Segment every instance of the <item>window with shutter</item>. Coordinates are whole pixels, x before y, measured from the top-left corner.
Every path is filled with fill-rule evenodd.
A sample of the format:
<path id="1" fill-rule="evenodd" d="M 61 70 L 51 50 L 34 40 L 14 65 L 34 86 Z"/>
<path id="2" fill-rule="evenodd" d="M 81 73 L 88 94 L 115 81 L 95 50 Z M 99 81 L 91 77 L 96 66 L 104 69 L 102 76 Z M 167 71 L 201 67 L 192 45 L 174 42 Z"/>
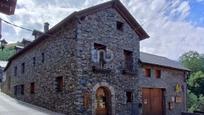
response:
<path id="1" fill-rule="evenodd" d="M 61 92 L 63 89 L 63 77 L 57 77 L 56 80 L 56 90 L 57 92 Z"/>

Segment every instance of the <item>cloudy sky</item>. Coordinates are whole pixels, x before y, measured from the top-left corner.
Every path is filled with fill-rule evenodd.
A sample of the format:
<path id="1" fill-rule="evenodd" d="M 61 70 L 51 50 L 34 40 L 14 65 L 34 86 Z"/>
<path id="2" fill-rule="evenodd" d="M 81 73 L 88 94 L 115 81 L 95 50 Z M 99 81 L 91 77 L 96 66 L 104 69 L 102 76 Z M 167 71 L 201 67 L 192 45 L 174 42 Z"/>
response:
<path id="1" fill-rule="evenodd" d="M 185 52 L 192 50 L 198 51 L 200 53 L 204 53 L 204 0 L 121 0 L 126 7 L 147 32 L 151 38 L 141 41 L 141 51 L 155 54 L 171 58 L 172 59 L 176 59 Z M 7 16 L 3 14 L 0 14 L 0 17 L 5 20 L 30 29 L 34 29 L 43 30 L 43 22 L 49 22 L 51 27 L 58 23 L 60 21 L 74 11 L 76 11 L 98 4 L 102 3 L 109 0 L 44 0 L 17 0 L 17 5 L 15 15 L 11 16 Z M 3 23 L 2 32 L 3 38 L 10 42 L 14 42 L 22 40 L 22 38 L 33 39 L 30 31 L 26 31 Z"/>

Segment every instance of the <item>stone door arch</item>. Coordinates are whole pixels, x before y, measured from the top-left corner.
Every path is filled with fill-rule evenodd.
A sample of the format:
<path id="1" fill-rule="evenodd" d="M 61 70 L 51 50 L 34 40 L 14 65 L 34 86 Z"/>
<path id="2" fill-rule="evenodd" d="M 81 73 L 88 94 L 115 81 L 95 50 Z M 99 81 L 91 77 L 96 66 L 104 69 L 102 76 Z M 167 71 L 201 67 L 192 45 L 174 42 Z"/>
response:
<path id="1" fill-rule="evenodd" d="M 111 87 L 108 83 L 104 82 L 102 82 L 97 84 L 96 84 L 93 89 L 92 98 L 93 102 L 92 100 L 92 115 L 115 115 L 115 92 L 112 86 Z"/>

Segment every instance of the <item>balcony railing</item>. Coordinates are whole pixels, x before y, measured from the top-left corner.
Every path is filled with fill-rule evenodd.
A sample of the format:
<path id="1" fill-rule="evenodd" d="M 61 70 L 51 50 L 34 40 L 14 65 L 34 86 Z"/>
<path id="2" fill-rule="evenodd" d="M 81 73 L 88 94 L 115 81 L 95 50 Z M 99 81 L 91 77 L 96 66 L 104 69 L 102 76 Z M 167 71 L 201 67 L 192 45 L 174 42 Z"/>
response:
<path id="1" fill-rule="evenodd" d="M 122 67 L 122 74 L 135 75 L 137 74 L 137 72 L 134 68 L 134 63 L 130 61 L 124 61 Z"/>
<path id="2" fill-rule="evenodd" d="M 111 69 L 106 67 L 106 65 L 96 64 L 95 63 L 92 67 L 92 71 L 95 73 L 100 73 L 104 74 L 111 73 Z"/>

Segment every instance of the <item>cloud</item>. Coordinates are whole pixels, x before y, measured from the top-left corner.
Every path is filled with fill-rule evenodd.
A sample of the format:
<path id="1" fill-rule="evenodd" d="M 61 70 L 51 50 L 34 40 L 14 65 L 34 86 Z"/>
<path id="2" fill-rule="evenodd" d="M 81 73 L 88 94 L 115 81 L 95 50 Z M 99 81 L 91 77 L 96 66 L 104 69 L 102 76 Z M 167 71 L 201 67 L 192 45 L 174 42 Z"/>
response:
<path id="1" fill-rule="evenodd" d="M 204 41 L 203 39 L 204 27 L 199 27 L 195 26 L 194 22 L 190 22 L 186 20 L 186 19 L 190 13 L 191 8 L 188 1 L 180 0 L 121 0 L 122 2 L 136 19 L 142 26 L 147 32 L 151 38 L 141 41 L 141 50 L 147 52 L 160 55 L 174 59 L 176 59 L 183 53 L 190 50 L 194 50 L 204 53 Z M 24 0 L 18 0 L 17 5 L 16 11 L 14 16 L 10 16 L 0 15 L 2 18 L 27 28 L 42 30 L 44 29 L 42 27 L 44 22 L 49 22 L 51 27 L 58 23 L 60 21 L 74 11 L 77 11 L 97 4 L 102 3 L 109 0 L 59 0 L 42 0 Z M 3 33 L 4 37 L 10 42 L 15 42 L 20 40 L 23 38 L 33 39 L 30 32 L 4 25 L 5 27 Z M 196 0 L 201 2 L 202 0 Z"/>
<path id="2" fill-rule="evenodd" d="M 198 2 L 204 2 L 204 0 L 195 0 Z"/>
<path id="3" fill-rule="evenodd" d="M 124 2 L 125 4 L 136 19 L 138 21 L 142 24 L 142 26 L 147 32 L 150 36 L 150 38 L 145 40 L 141 41 L 141 50 L 147 52 L 163 56 L 168 57 L 172 59 L 176 59 L 185 52 L 189 51 L 190 50 L 195 50 L 201 52 L 199 53 L 204 53 L 204 40 L 203 41 L 204 28 L 202 27 L 198 27 L 194 26 L 191 22 L 186 21 L 186 19 L 190 12 L 190 6 L 188 1 L 178 0 L 170 0 L 172 1 L 164 0 L 145 0 L 147 1 L 139 0 L 132 0 L 128 2 L 129 3 Z"/>

